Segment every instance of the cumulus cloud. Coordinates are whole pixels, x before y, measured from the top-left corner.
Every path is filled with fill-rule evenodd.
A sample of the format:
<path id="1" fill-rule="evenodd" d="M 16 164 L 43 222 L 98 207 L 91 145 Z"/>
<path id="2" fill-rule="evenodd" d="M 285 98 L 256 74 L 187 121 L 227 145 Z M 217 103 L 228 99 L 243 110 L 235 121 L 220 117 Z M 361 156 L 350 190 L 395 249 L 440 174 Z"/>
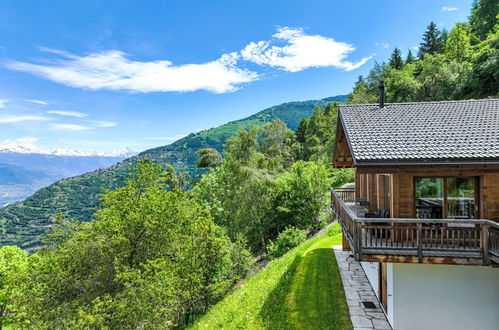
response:
<path id="1" fill-rule="evenodd" d="M 0 99 L 0 108 L 5 108 L 5 104 L 9 102 L 11 100 L 5 99 Z"/>
<path id="2" fill-rule="evenodd" d="M 57 130 L 72 131 L 82 131 L 91 129 L 91 127 L 82 125 L 74 124 L 53 124 L 53 128 Z"/>
<path id="3" fill-rule="evenodd" d="M 44 51 L 48 51 L 61 57 L 61 59 L 45 64 L 38 64 L 15 61 L 7 61 L 2 64 L 7 68 L 13 70 L 27 72 L 68 86 L 94 90 L 103 89 L 134 92 L 185 92 L 199 90 L 205 90 L 216 93 L 224 93 L 236 90 L 240 84 L 250 82 L 258 79 L 258 74 L 244 69 L 238 68 L 236 64 L 239 57 L 237 53 L 225 54 L 218 59 L 207 63 L 197 64 L 174 65 L 169 61 L 163 60 L 143 62 L 131 60 L 126 53 L 114 50 L 93 53 L 83 56 L 78 56 L 62 51 L 43 48 Z"/>
<path id="4" fill-rule="evenodd" d="M 260 74 L 240 66 L 244 61 L 292 72 L 302 71 L 308 68 L 333 67 L 347 71 L 357 69 L 368 61 L 371 57 L 365 57 L 355 63 L 346 59 L 356 48 L 351 44 L 336 41 L 332 38 L 319 35 L 308 35 L 300 28 L 280 27 L 270 40 L 249 43 L 241 51 L 228 53 L 213 61 L 197 64 L 186 64 L 176 65 L 167 60 L 139 61 L 131 59 L 129 55 L 119 50 L 108 50 L 82 55 L 76 55 L 62 50 L 40 47 L 39 50 L 51 54 L 55 59 L 50 60 L 46 59 L 37 63 L 6 60 L 0 63 L 4 67 L 12 70 L 30 73 L 68 86 L 92 90 L 107 90 L 137 92 L 184 92 L 204 90 L 216 93 L 234 92 L 244 84 L 261 79 Z M 381 43 L 381 47 L 388 47 L 389 43 Z"/>
<path id="5" fill-rule="evenodd" d="M 62 116 L 67 116 L 79 118 L 83 118 L 88 117 L 88 114 L 80 112 L 73 111 L 55 110 L 51 110 L 46 112 L 49 114 L 54 114 Z"/>
<path id="6" fill-rule="evenodd" d="M 36 115 L 23 115 L 15 116 L 9 115 L 11 116 L 0 116 L 0 123 L 14 123 L 28 121 L 46 121 L 51 119 L 48 117 Z"/>
<path id="7" fill-rule="evenodd" d="M 301 71 L 313 67 L 325 67 L 330 66 L 350 71 L 359 67 L 368 61 L 371 57 L 366 57 L 355 63 L 345 60 L 348 55 L 356 49 L 352 45 L 342 42 L 338 42 L 333 39 L 318 35 L 308 35 L 300 28 L 281 27 L 273 36 L 273 40 L 267 41 L 252 42 L 245 47 L 241 52 L 242 58 L 260 65 L 267 65 L 291 72 Z M 283 42 L 283 46 L 275 45 Z"/>
<path id="8" fill-rule="evenodd" d="M 449 7 L 443 6 L 445 7 L 442 7 L 441 11 L 451 12 L 452 11 L 456 11 L 459 9 L 455 7 Z"/>

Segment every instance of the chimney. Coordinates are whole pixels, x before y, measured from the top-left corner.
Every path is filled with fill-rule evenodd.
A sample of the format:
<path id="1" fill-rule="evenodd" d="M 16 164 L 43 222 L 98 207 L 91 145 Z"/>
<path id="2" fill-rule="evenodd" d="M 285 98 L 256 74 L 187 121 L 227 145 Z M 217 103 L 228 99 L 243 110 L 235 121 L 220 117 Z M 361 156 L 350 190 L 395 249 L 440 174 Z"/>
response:
<path id="1" fill-rule="evenodd" d="M 379 86 L 379 108 L 384 108 L 385 104 L 385 85 L 384 81 L 380 81 Z"/>

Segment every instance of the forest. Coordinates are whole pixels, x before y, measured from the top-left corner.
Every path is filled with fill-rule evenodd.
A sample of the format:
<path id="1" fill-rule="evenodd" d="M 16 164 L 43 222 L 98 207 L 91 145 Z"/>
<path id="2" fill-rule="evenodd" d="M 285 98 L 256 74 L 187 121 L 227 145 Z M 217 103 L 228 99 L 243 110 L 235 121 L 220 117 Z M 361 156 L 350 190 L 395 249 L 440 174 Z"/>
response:
<path id="1" fill-rule="evenodd" d="M 145 158 L 131 171 L 123 186 L 107 190 L 100 196 L 100 206 L 95 212 L 93 221 L 77 221 L 62 214 L 57 215 L 56 225 L 44 238 L 44 246 L 31 254 L 15 246 L 0 247 L 0 327 L 21 328 L 108 328 L 187 328 L 235 288 L 268 264 L 323 229 L 333 218 L 328 207 L 328 188 L 354 181 L 352 169 L 334 169 L 331 165 L 338 104 L 334 102 L 314 109 L 311 117 L 302 119 L 293 132 L 282 120 L 275 119 L 261 126 L 246 128 L 226 140 L 223 151 L 212 148 L 199 148 L 197 166 L 205 172 L 198 180 L 190 181 L 171 166 L 158 164 Z M 376 103 L 378 81 L 385 80 L 388 102 L 431 101 L 499 96 L 499 27 L 496 1 L 476 1 L 468 22 L 456 24 L 452 31 L 439 31 L 434 23 L 429 24 L 416 56 L 409 52 L 406 59 L 397 48 L 386 63 L 376 63 L 367 77 L 360 77 L 349 97 L 349 103 Z"/>

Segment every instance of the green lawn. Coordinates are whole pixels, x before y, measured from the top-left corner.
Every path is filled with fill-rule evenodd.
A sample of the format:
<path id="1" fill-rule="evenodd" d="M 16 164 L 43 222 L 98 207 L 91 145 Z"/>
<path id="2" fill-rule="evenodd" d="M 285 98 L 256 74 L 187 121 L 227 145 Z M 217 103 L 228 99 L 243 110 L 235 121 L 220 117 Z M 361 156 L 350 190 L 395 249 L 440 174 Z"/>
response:
<path id="1" fill-rule="evenodd" d="M 213 307 L 190 328 L 194 329 L 343 329 L 352 329 L 346 300 L 339 272 L 331 245 L 341 244 L 341 235 L 337 234 L 331 237 L 326 234 L 308 241 L 294 249 L 281 258 L 274 261 L 263 270 L 253 277 L 249 279 L 230 295 Z"/>

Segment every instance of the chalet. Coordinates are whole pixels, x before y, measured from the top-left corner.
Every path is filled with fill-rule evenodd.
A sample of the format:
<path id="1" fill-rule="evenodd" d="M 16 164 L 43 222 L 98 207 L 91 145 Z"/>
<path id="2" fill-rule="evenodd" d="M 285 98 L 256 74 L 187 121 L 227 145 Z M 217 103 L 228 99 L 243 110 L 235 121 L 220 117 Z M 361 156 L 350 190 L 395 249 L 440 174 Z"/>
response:
<path id="1" fill-rule="evenodd" d="M 343 250 L 349 250 L 361 264 L 391 324 L 394 329 L 499 329 L 499 99 L 492 99 L 438 102 L 384 103 L 384 86 L 380 84 L 380 104 L 340 105 L 339 110 L 333 163 L 336 168 L 355 168 L 355 188 L 331 188 L 332 206 L 343 230 Z"/>

